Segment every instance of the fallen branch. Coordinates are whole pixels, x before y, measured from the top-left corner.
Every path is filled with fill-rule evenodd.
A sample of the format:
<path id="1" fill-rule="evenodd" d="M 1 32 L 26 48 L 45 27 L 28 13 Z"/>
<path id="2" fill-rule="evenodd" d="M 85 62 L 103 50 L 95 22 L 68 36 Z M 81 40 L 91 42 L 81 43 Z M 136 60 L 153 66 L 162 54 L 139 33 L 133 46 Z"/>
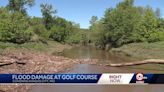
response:
<path id="1" fill-rule="evenodd" d="M 0 66 L 5 66 L 13 64 L 12 62 L 7 62 L 9 63 L 0 63 Z"/>
<path id="2" fill-rule="evenodd" d="M 0 67 L 3 66 L 11 65 L 15 63 L 18 64 L 25 65 L 27 63 L 24 62 L 17 61 L 13 62 L 0 62 Z"/>
<path id="3" fill-rule="evenodd" d="M 116 67 L 129 66 L 139 65 L 148 64 L 164 64 L 164 60 L 158 59 L 151 59 L 147 60 L 141 61 L 126 63 L 122 63 L 114 64 L 107 64 L 106 66 Z"/>

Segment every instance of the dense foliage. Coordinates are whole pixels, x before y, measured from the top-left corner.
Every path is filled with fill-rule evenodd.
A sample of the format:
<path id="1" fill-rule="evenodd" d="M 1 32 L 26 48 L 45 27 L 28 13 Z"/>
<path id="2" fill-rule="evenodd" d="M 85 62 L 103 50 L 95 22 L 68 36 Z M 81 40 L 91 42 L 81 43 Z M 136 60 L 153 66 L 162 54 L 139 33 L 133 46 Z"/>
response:
<path id="1" fill-rule="evenodd" d="M 0 40 L 3 41 L 7 41 L 17 43 L 23 43 L 30 40 L 31 37 L 33 33 L 32 30 L 29 29 L 28 21 L 28 17 L 24 16 L 22 13 L 18 12 L 10 13 L 7 9 L 3 8 L 0 8 L 0 13 L 1 11 L 0 18 Z"/>
<path id="2" fill-rule="evenodd" d="M 34 0 L 8 0 L 9 2 L 9 4 L 5 7 L 1 7 L 0 10 L 0 41 L 16 43 L 22 44 L 23 43 L 31 41 L 37 42 L 40 41 L 44 42 L 47 40 L 53 39 L 54 40 L 60 42 L 66 42 L 72 44 L 76 38 L 74 39 L 73 35 L 79 34 L 79 32 L 78 32 L 80 29 L 79 24 L 74 23 L 66 20 L 66 19 L 59 17 L 53 15 L 58 11 L 52 8 L 54 7 L 50 4 L 42 4 L 40 5 L 43 18 L 35 17 L 29 17 L 26 11 L 26 8 L 24 7 L 32 7 L 34 4 Z M 78 39 L 78 42 L 76 41 L 78 44 L 80 41 L 80 39 Z"/>
<path id="3" fill-rule="evenodd" d="M 95 43 L 95 45 L 104 48 L 109 44 L 114 47 L 122 46 L 124 44 L 139 42 L 153 42 L 160 41 L 164 40 L 164 19 L 160 15 L 160 9 L 154 10 L 149 6 L 145 7 L 133 6 L 134 0 L 125 0 L 117 4 L 115 8 L 110 8 L 106 10 L 103 18 L 99 19 L 95 16 L 92 17 L 90 21 L 91 26 L 87 29 L 80 29 L 80 25 L 55 15 L 58 11 L 50 4 L 45 3 L 40 5 L 41 11 L 43 17 L 32 17 L 28 16 L 26 9 L 27 7 L 31 7 L 35 4 L 35 0 L 9 0 L 8 6 L 0 8 L 0 41 L 16 43 L 22 44 L 31 41 L 39 42 L 37 41 L 45 42 L 45 44 L 47 40 L 52 40 L 64 43 L 75 44 L 80 44 Z"/>
<path id="4" fill-rule="evenodd" d="M 124 1 L 120 3 L 115 7 L 117 8 L 110 8 L 106 10 L 104 17 L 95 23 L 91 23 L 91 27 L 90 28 L 94 35 L 93 36 L 95 43 L 100 45 L 105 46 L 106 44 L 110 44 L 115 47 L 121 46 L 124 44 L 136 42 L 154 42 L 164 40 L 164 31 L 163 27 L 164 27 L 162 18 L 160 18 L 160 10 L 158 9 L 155 11 L 150 7 L 149 6 L 145 7 L 137 7 L 133 5 L 134 1 L 135 0 L 124 0 Z M 91 20 L 93 20 L 94 17 L 93 16 Z"/>

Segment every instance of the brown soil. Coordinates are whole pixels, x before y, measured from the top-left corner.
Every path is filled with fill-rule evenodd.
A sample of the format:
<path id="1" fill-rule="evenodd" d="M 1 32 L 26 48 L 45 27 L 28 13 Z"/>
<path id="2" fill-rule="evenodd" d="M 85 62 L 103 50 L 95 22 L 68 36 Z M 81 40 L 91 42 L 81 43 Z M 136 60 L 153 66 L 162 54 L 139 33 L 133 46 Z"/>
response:
<path id="1" fill-rule="evenodd" d="M 85 60 L 80 60 L 78 59 L 74 60 L 67 58 L 59 56 L 57 56 L 49 55 L 45 53 L 37 52 L 26 50 L 22 49 L 24 50 L 8 50 L 3 52 L 1 56 L 0 54 L 0 73 L 6 74 L 13 73 L 23 73 L 27 74 L 42 73 L 57 73 L 68 70 L 71 67 L 76 64 L 86 63 L 91 64 L 96 64 L 97 60 L 89 60 L 91 59 Z M 29 85 L 0 85 L 0 92 L 26 92 L 31 86 Z"/>

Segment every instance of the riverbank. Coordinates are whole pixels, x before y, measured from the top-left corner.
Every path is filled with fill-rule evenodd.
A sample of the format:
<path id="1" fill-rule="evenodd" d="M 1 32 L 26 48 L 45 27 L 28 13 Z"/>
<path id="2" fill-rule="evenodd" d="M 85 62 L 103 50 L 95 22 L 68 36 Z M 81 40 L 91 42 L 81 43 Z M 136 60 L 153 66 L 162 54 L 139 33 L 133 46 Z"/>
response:
<path id="1" fill-rule="evenodd" d="M 47 41 L 46 43 L 38 42 L 30 42 L 23 44 L 17 44 L 5 42 L 0 42 L 0 73 L 6 74 L 13 73 L 20 73 L 18 74 L 24 73 L 22 74 L 32 73 L 36 74 L 37 73 L 57 73 L 65 71 L 67 71 L 72 67 L 75 65 L 80 64 L 84 64 L 82 63 L 89 64 L 95 64 L 97 60 L 83 59 L 70 59 L 65 57 L 52 55 L 55 53 L 59 53 L 66 49 L 71 49 L 72 47 L 72 46 L 67 44 L 63 44 L 53 41 Z M 21 92 L 25 92 L 32 86 L 26 85 L 0 85 L 0 92 L 14 92 L 12 91 Z"/>
<path id="2" fill-rule="evenodd" d="M 124 45 L 123 46 L 118 48 L 114 48 L 110 50 L 110 53 L 115 54 L 117 54 L 121 55 L 126 56 L 133 59 L 134 60 L 138 60 L 153 59 L 164 59 L 164 41 L 160 42 L 148 43 L 135 43 Z"/>
<path id="3" fill-rule="evenodd" d="M 17 44 L 5 42 L 0 42 L 0 73 L 6 74 L 11 73 L 55 73 L 67 70 L 75 64 L 75 61 L 73 61 L 67 58 L 54 56 L 50 55 L 55 52 L 57 52 L 55 53 L 61 52 L 65 49 L 70 49 L 72 46 L 66 44 L 62 44 L 54 41 L 47 41 L 47 43 L 37 42 L 31 42 L 23 44 Z M 30 88 L 30 86 L 24 85 L 0 85 L 0 92 L 11 92 L 15 91 L 20 92 L 24 92 Z"/>
<path id="4" fill-rule="evenodd" d="M 109 72 L 117 72 L 114 70 L 118 70 L 123 72 L 132 71 L 137 71 L 141 72 L 145 70 L 146 69 L 151 71 L 155 69 L 157 73 L 163 73 L 163 65 L 157 64 L 156 65 L 152 64 L 135 66 L 122 67 L 127 71 L 125 71 L 121 69 L 120 70 L 116 67 L 104 66 L 103 64 L 114 62 L 112 63 L 121 62 L 123 63 L 127 61 L 122 58 L 119 57 L 122 55 L 117 55 L 120 54 L 133 58 L 138 59 L 144 59 L 146 58 L 141 58 L 140 55 L 151 55 L 150 52 L 145 53 L 141 52 L 144 50 L 145 51 L 149 50 L 152 52 L 154 52 L 150 50 L 159 50 L 161 54 L 163 50 L 164 52 L 164 48 L 161 47 L 164 46 L 164 42 L 150 43 L 152 44 L 144 43 L 135 43 L 127 45 L 123 45 L 125 46 L 119 48 L 115 48 L 111 50 L 113 54 L 117 54 L 116 56 L 109 55 L 109 53 L 101 50 L 97 50 L 89 47 L 88 48 L 84 47 L 84 48 L 81 47 L 73 49 L 70 49 L 71 53 L 68 53 L 67 57 L 69 55 L 80 57 L 79 56 L 83 59 L 76 58 L 71 59 L 61 56 L 59 56 L 51 55 L 55 52 L 61 52 L 65 49 L 68 49 L 73 47 L 71 46 L 62 44 L 55 42 L 48 42 L 47 44 L 39 43 L 28 43 L 20 45 L 12 44 L 10 43 L 0 44 L 1 49 L 0 60 L 0 73 L 52 73 L 57 73 L 65 71 L 69 71 L 73 66 L 80 64 L 97 64 L 102 63 L 98 66 L 101 66 L 106 69 L 106 68 L 110 68 Z M 32 86 L 28 85 L 7 85 L 9 86 L 4 85 L 0 85 L 0 92 L 13 92 L 13 90 L 17 92 L 26 92 Z M 162 59 L 162 56 L 156 55 L 157 58 L 161 57 Z M 128 53 L 122 52 L 124 50 L 130 53 Z M 95 72 L 92 69 L 88 71 Z M 139 55 L 138 56 L 133 56 L 133 54 Z M 83 69 L 88 69 L 90 68 L 85 68 L 82 66 Z M 153 55 L 157 53 L 155 51 Z M 101 70 L 101 68 L 98 68 L 98 70 Z M 137 53 L 141 53 L 142 54 L 137 54 Z M 132 55 L 130 54 L 131 51 Z M 107 60 L 106 62 L 104 61 Z"/>
<path id="5" fill-rule="evenodd" d="M 55 52 L 57 52 L 55 53 L 61 52 L 65 49 L 69 49 L 73 47 L 72 46 L 67 44 L 62 44 L 58 42 L 54 41 L 47 41 L 46 43 L 38 42 L 30 42 L 22 44 L 17 44 L 5 42 L 0 42 L 0 54 L 4 52 L 6 52 L 6 50 L 14 50 L 25 49 L 34 51 L 38 52 L 36 51 L 43 52 L 49 54 L 51 54 Z"/>
<path id="6" fill-rule="evenodd" d="M 146 60 L 154 59 L 158 60 L 159 59 L 164 60 L 164 42 L 162 41 L 163 42 L 147 43 L 136 43 L 128 44 L 118 48 L 114 48 L 110 50 L 110 53 L 119 55 L 121 58 L 121 56 L 125 56 L 131 60 L 130 64 L 131 63 L 132 64 L 136 62 L 138 63 L 138 62 Z M 149 63 L 145 65 L 126 66 L 127 69 L 134 69 L 149 70 L 157 70 L 157 73 L 163 73 L 164 68 L 164 64 L 149 64 Z M 125 62 L 121 63 L 123 64 L 123 65 L 127 63 Z"/>
<path id="7" fill-rule="evenodd" d="M 32 73 L 36 74 L 37 73 L 57 73 L 65 71 L 67 71 L 72 67 L 75 65 L 80 64 L 84 64 L 82 63 L 89 64 L 95 64 L 96 62 L 96 60 L 84 59 L 71 59 L 60 56 L 49 55 L 46 53 L 42 52 L 38 52 L 26 49 L 19 49 L 15 50 L 9 50 L 2 53 L 1 52 L 0 59 L 0 73 L 6 74 L 15 73 L 31 74 Z M 32 86 L 26 85 L 0 85 L 0 92 L 13 92 L 13 90 L 17 92 L 25 92 Z"/>

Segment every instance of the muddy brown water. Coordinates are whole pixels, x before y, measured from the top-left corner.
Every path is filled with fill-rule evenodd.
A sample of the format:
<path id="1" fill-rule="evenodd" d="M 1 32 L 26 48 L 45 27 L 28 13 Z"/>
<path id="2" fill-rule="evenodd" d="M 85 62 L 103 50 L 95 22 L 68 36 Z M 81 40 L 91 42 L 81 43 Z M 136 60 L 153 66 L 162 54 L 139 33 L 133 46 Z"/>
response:
<path id="1" fill-rule="evenodd" d="M 164 92 L 164 85 L 36 85 L 32 87 L 32 89 L 28 92 Z M 95 48 L 87 47 L 76 47 L 70 50 L 66 50 L 62 53 L 60 55 L 71 58 L 88 59 L 94 58 L 95 59 L 99 59 L 100 63 L 119 62 L 129 62 L 129 60 L 125 58 L 120 58 L 119 56 L 115 56 L 110 54 L 107 52 L 100 50 L 96 50 Z M 135 68 L 129 67 L 107 67 L 95 65 L 81 64 L 80 64 L 73 67 L 68 71 L 63 72 L 66 73 L 127 73 L 132 72 L 130 73 L 136 72 L 151 73 L 158 72 L 158 70 L 144 69 Z M 145 65 L 142 67 L 150 66 L 152 65 Z M 163 71 L 161 70 L 159 70 L 159 71 Z M 164 69 L 163 67 L 162 69 Z"/>
<path id="2" fill-rule="evenodd" d="M 58 54 L 59 55 L 64 56 L 69 58 L 78 59 L 99 59 L 99 63 L 108 63 L 110 62 L 117 63 L 126 62 L 124 61 L 129 62 L 131 61 L 125 57 L 114 55 L 110 54 L 109 52 L 94 48 L 95 47 L 89 46 L 82 46 L 80 47 L 75 47 L 71 49 L 67 50 L 69 49 L 64 50 L 63 52 Z"/>

